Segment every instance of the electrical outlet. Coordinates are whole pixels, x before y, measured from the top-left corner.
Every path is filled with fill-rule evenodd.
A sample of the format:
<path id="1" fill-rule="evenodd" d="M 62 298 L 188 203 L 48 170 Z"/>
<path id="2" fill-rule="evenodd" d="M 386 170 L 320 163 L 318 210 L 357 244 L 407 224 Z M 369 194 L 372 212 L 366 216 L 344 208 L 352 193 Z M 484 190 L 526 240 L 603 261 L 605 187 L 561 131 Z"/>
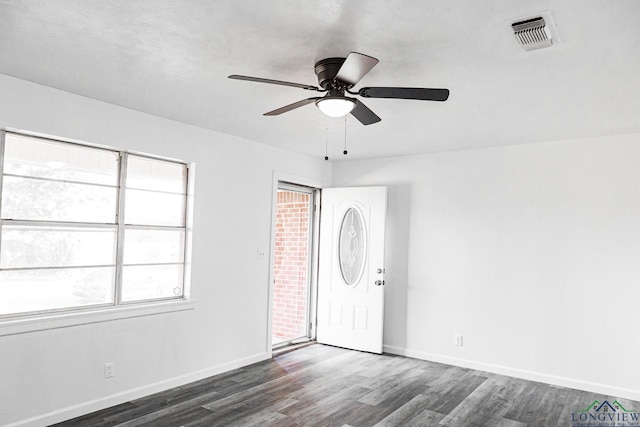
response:
<path id="1" fill-rule="evenodd" d="M 463 346 L 463 336 L 461 335 L 454 335 L 454 342 L 455 346 Z"/>
<path id="2" fill-rule="evenodd" d="M 108 363 L 106 363 L 104 369 L 104 378 L 106 379 L 114 377 L 114 363 L 112 362 Z"/>

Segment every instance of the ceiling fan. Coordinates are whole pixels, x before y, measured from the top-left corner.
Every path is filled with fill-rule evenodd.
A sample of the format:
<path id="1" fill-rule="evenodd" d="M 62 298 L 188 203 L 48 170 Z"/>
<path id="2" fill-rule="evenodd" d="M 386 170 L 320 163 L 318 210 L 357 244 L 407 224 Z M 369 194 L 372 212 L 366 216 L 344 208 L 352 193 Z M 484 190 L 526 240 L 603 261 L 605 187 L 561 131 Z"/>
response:
<path id="1" fill-rule="evenodd" d="M 356 95 L 366 98 L 385 98 L 436 101 L 446 101 L 449 95 L 449 89 L 410 88 L 404 87 L 364 87 L 355 92 L 350 91 L 379 61 L 375 58 L 356 52 L 352 52 L 345 58 L 329 58 L 318 61 L 315 65 L 314 70 L 320 87 L 277 80 L 239 75 L 231 75 L 227 78 L 294 87 L 317 92 L 326 92 L 325 96 L 308 98 L 263 114 L 267 116 L 275 116 L 309 104 L 314 103 L 322 112 L 331 117 L 341 117 L 350 113 L 365 126 L 382 120 L 363 103 L 355 98 L 346 96 L 345 94 Z"/>

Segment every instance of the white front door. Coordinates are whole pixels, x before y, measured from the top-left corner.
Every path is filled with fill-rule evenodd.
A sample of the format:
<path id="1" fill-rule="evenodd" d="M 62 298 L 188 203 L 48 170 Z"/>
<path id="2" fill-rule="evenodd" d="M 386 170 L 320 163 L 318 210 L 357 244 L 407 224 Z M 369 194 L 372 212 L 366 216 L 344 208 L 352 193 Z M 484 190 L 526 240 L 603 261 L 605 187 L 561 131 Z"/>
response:
<path id="1" fill-rule="evenodd" d="M 362 187 L 322 189 L 321 208 L 319 254 L 317 333 L 317 342 L 374 353 L 382 353 L 384 286 L 384 239 L 387 187 Z"/>

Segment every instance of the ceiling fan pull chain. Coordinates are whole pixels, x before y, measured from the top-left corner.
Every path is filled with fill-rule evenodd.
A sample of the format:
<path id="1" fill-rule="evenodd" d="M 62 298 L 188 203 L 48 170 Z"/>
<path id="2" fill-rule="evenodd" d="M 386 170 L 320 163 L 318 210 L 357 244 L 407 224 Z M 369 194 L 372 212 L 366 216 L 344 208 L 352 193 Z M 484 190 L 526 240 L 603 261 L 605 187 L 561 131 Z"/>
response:
<path id="1" fill-rule="evenodd" d="M 328 153 L 328 128 L 325 128 L 325 158 L 324 156 L 325 161 L 327 161 L 329 160 Z"/>
<path id="2" fill-rule="evenodd" d="M 344 149 L 343 154 L 346 155 L 347 155 L 348 151 L 347 150 L 347 117 L 345 114 L 344 119 Z"/>

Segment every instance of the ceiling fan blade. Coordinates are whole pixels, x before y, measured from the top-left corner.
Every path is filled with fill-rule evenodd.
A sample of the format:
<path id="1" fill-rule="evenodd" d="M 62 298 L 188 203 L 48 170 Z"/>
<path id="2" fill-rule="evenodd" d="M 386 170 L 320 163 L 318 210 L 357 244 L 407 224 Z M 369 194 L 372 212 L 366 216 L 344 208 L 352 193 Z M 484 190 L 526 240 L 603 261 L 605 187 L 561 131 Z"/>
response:
<path id="1" fill-rule="evenodd" d="M 322 98 L 318 97 L 313 97 L 315 98 L 310 98 L 299 101 L 277 109 L 263 114 L 263 115 L 268 116 L 273 116 L 278 115 L 306 105 L 314 102 Z"/>
<path id="2" fill-rule="evenodd" d="M 263 83 L 273 84 L 286 86 L 299 88 L 307 90 L 322 91 L 317 87 L 312 85 L 308 85 L 289 82 L 277 80 L 246 76 L 240 75 L 229 75 L 228 78 L 231 79 L 242 80 Z"/>
<path id="3" fill-rule="evenodd" d="M 449 96 L 449 89 L 410 88 L 398 87 L 366 87 L 361 89 L 357 92 L 360 96 L 370 98 L 384 98 L 407 99 L 421 100 L 438 101 L 446 101 Z"/>
<path id="4" fill-rule="evenodd" d="M 355 52 L 351 52 L 347 57 L 336 75 L 335 79 L 348 84 L 352 87 L 378 63 L 378 59 L 362 54 Z"/>
<path id="5" fill-rule="evenodd" d="M 364 125 L 369 125 L 381 121 L 381 118 L 379 117 L 365 105 L 357 99 L 353 99 L 356 103 L 355 108 L 350 113 Z"/>

